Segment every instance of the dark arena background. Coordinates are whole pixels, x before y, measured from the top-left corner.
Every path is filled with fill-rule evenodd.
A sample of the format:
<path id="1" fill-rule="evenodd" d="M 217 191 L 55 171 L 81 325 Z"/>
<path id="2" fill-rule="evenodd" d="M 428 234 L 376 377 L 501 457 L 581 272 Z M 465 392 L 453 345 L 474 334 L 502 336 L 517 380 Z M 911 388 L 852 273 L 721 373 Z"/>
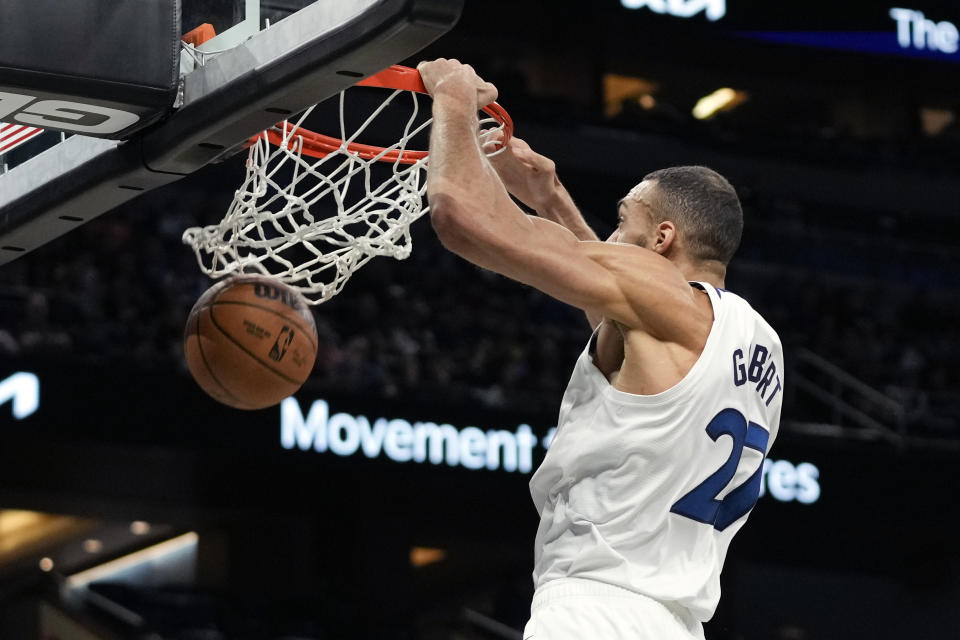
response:
<path id="1" fill-rule="evenodd" d="M 179 238 L 186 227 L 219 221 L 243 176 L 243 153 L 138 197 L 0 268 L 0 638 L 15 640 L 424 639 L 475 640 L 518 639 L 529 610 L 536 515 L 526 484 L 547 448 L 566 379 L 590 332 L 580 313 L 525 287 L 475 268 L 441 248 L 426 219 L 413 224 L 413 255 L 403 262 L 379 257 L 358 272 L 338 297 L 314 309 L 321 343 L 314 373 L 300 391 L 277 407 L 250 412 L 227 409 L 203 394 L 186 371 L 182 347 L 184 322 L 193 303 L 211 283 Z M 784 341 L 786 366 L 782 428 L 765 466 L 761 499 L 729 551 L 719 610 L 705 630 L 709 640 L 889 640 L 960 637 L 960 553 L 953 514 L 960 450 L 960 7 L 951 2 L 688 0 L 468 1 L 455 27 L 404 63 L 440 57 L 460 58 L 497 85 L 519 136 L 555 161 L 561 178 L 601 238 L 615 226 L 616 202 L 647 172 L 675 164 L 706 164 L 735 184 L 745 208 L 745 235 L 726 282 L 771 322 Z M 47 133 L 0 157 L 7 171 L 60 140 Z M 411 445 L 409 438 L 436 431 L 441 446 Z"/>

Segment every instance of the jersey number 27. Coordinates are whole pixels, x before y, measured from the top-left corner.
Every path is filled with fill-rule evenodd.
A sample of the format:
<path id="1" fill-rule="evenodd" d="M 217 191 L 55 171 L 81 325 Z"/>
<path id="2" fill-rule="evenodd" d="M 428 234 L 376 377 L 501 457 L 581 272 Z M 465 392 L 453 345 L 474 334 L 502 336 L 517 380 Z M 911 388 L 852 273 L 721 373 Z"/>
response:
<path id="1" fill-rule="evenodd" d="M 747 481 L 733 489 L 720 501 L 716 497 L 732 480 L 741 460 L 744 447 L 751 448 L 765 455 L 770 433 L 761 426 L 753 422 L 748 422 L 744 415 L 737 410 L 728 408 L 721 411 L 706 426 L 706 433 L 716 442 L 721 435 L 730 435 L 733 440 L 733 448 L 727 461 L 717 470 L 696 487 L 677 501 L 671 508 L 671 512 L 708 524 L 721 531 L 750 511 L 758 500 L 761 484 L 762 462 L 755 472 Z"/>

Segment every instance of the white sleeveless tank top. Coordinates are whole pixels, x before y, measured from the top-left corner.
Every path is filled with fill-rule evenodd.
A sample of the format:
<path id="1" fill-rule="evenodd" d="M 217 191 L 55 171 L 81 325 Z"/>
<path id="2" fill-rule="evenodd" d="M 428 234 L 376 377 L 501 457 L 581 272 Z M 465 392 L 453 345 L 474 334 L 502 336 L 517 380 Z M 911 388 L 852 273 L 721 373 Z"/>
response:
<path id="1" fill-rule="evenodd" d="M 759 494 L 763 459 L 778 431 L 783 393 L 783 354 L 778 334 L 739 296 L 704 283 L 690 283 L 709 294 L 715 317 L 703 352 L 686 376 L 669 390 L 648 397 L 615 390 L 593 363 L 590 342 L 578 359 L 562 401 L 556 433 L 543 462 L 530 481 L 531 494 L 541 518 L 536 538 L 534 579 L 537 589 L 559 578 L 571 577 L 594 580 L 628 589 L 668 604 L 685 607 L 700 621 L 710 620 L 720 597 L 719 577 L 730 540 L 744 523 Z"/>

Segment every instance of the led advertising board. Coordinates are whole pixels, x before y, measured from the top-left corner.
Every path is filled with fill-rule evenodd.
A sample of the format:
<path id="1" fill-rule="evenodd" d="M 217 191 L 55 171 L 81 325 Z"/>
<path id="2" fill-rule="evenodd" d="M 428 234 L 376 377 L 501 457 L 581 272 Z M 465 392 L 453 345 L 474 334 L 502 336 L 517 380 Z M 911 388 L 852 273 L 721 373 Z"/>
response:
<path id="1" fill-rule="evenodd" d="M 840 4 L 818 1 L 783 3 L 758 2 L 749 0 L 620 0 L 621 9 L 641 15 L 661 16 L 681 22 L 706 24 L 713 33 L 733 39 L 751 40 L 789 46 L 825 49 L 883 56 L 932 60 L 944 62 L 960 62 L 960 9 L 956 4 L 932 2 L 894 3 L 887 4 L 860 0 Z"/>

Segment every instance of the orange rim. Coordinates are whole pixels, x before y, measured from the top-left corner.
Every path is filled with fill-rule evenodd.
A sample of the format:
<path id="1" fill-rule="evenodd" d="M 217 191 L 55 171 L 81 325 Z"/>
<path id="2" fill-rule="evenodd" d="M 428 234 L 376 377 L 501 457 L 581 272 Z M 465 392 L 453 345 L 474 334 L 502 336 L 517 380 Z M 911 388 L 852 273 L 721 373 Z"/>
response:
<path id="1" fill-rule="evenodd" d="M 399 65 L 394 65 L 357 83 L 357 86 L 375 87 L 404 90 L 423 94 L 427 93 L 419 73 L 416 69 Z M 359 157 L 368 160 L 376 158 L 380 161 L 393 163 L 412 164 L 426 157 L 429 152 L 421 150 L 406 150 L 392 149 L 387 152 L 385 147 L 354 142 L 347 144 L 347 149 Z M 317 158 L 322 158 L 340 149 L 343 143 L 343 139 L 318 133 L 301 127 L 295 134 L 303 139 L 301 154 Z M 503 139 L 500 143 L 501 148 L 513 135 L 513 122 L 506 110 L 498 103 L 494 102 L 480 109 L 485 113 L 503 125 Z M 270 143 L 279 146 L 284 143 L 283 122 L 263 132 Z M 254 144 L 261 135 L 251 137 L 249 144 Z"/>

